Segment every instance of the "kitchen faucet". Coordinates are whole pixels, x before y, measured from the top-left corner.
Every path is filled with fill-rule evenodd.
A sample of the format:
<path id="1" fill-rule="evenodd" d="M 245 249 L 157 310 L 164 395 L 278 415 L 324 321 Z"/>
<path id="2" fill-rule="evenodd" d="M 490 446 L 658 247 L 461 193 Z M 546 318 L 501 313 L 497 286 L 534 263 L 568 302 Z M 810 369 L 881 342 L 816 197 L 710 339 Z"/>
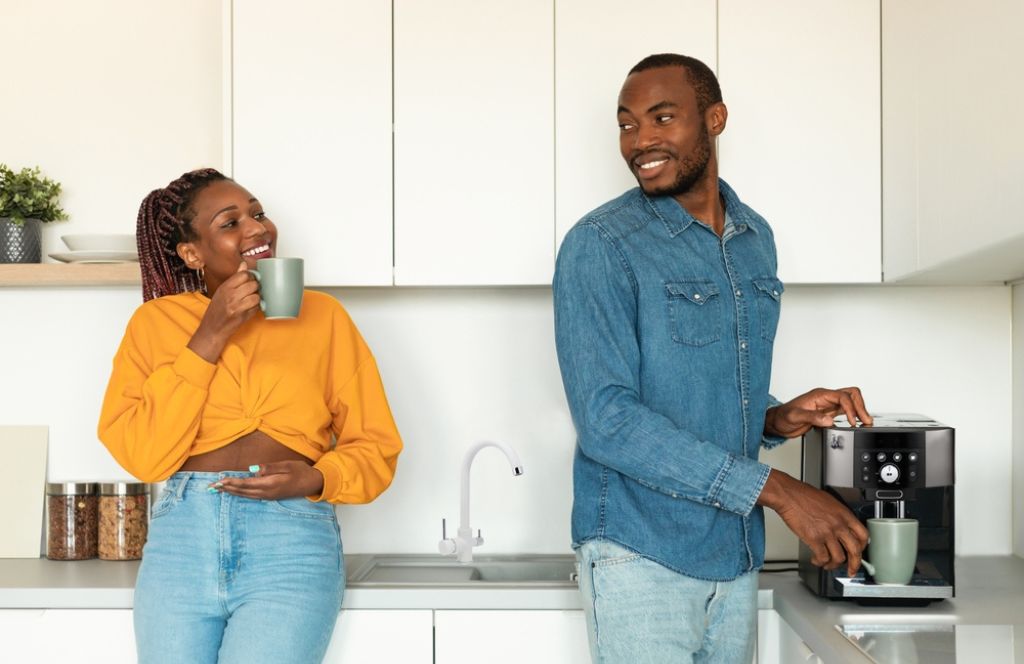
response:
<path id="1" fill-rule="evenodd" d="M 472 551 L 473 547 L 482 545 L 484 541 L 478 528 L 477 537 L 473 536 L 469 521 L 470 470 L 475 456 L 480 450 L 486 447 L 495 447 L 502 450 L 512 467 L 514 476 L 519 476 L 523 474 L 523 467 L 516 452 L 509 446 L 502 443 L 483 441 L 472 446 L 466 453 L 463 460 L 461 472 L 461 485 L 460 498 L 461 502 L 460 523 L 456 537 L 447 539 L 445 520 L 442 518 L 442 539 L 439 543 L 439 552 L 445 555 L 455 555 L 460 562 L 468 563 L 472 561 Z"/>

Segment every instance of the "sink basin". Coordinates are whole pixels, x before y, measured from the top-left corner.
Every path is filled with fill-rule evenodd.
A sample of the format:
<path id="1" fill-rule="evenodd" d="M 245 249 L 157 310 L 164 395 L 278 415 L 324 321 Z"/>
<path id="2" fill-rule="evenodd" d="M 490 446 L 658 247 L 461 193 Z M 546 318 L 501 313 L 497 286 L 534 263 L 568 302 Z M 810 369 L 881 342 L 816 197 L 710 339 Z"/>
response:
<path id="1" fill-rule="evenodd" d="M 348 585 L 375 585 L 382 584 L 405 585 L 461 585 L 502 584 L 540 586 L 561 586 L 574 587 L 576 583 L 575 556 L 565 555 L 478 556 L 471 563 L 461 563 L 452 558 L 435 555 L 372 555 L 353 565 L 348 574 Z"/>

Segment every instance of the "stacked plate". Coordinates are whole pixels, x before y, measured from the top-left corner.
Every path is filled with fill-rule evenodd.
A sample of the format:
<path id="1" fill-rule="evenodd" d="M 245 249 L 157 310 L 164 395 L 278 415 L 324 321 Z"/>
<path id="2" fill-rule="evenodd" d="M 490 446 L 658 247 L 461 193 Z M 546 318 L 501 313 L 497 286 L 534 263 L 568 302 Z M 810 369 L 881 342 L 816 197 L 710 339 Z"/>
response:
<path id="1" fill-rule="evenodd" d="M 67 263 L 109 263 L 138 261 L 136 238 L 134 234 L 77 234 L 61 236 L 70 251 L 66 252 L 48 254 L 52 259 Z"/>

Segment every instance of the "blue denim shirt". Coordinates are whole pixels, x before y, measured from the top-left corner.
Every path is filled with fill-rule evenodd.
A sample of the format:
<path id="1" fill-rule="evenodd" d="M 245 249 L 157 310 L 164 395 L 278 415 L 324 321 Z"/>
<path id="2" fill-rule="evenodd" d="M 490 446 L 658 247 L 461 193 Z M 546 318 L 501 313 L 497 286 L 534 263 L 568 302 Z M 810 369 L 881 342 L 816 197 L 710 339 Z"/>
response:
<path id="1" fill-rule="evenodd" d="M 710 580 L 729 580 L 762 566 L 764 557 L 764 513 L 755 504 L 770 470 L 757 460 L 760 446 L 779 444 L 783 439 L 763 437 L 766 408 L 779 403 L 768 393 L 773 347 L 783 288 L 776 275 L 777 259 L 772 231 L 764 219 L 743 203 L 723 180 L 719 183 L 727 214 L 723 237 L 690 215 L 671 197 L 650 197 L 635 188 L 587 215 L 570 230 L 560 248 L 554 280 L 556 344 L 563 381 L 577 433 L 574 467 L 573 546 L 592 538 L 610 539 L 687 576 Z"/>

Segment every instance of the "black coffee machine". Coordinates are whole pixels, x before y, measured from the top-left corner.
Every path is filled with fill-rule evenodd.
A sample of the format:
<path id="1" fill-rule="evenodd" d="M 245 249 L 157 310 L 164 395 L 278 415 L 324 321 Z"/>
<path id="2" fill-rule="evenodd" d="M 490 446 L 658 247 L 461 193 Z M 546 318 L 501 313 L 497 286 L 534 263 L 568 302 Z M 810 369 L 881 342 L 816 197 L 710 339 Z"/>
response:
<path id="1" fill-rule="evenodd" d="M 798 568 L 803 581 L 815 594 L 834 599 L 852 599 L 864 604 L 917 606 L 954 596 L 954 430 L 927 417 L 908 414 L 873 414 L 874 426 L 851 428 L 844 417 L 837 417 L 833 426 L 809 431 L 803 438 L 802 457 L 803 481 L 828 492 L 852 510 L 861 521 L 879 517 L 915 518 L 919 521 L 917 565 L 911 582 L 905 585 L 879 585 L 861 568 L 854 577 L 847 577 L 845 566 L 830 572 L 810 564 L 811 550 L 800 542 Z"/>

